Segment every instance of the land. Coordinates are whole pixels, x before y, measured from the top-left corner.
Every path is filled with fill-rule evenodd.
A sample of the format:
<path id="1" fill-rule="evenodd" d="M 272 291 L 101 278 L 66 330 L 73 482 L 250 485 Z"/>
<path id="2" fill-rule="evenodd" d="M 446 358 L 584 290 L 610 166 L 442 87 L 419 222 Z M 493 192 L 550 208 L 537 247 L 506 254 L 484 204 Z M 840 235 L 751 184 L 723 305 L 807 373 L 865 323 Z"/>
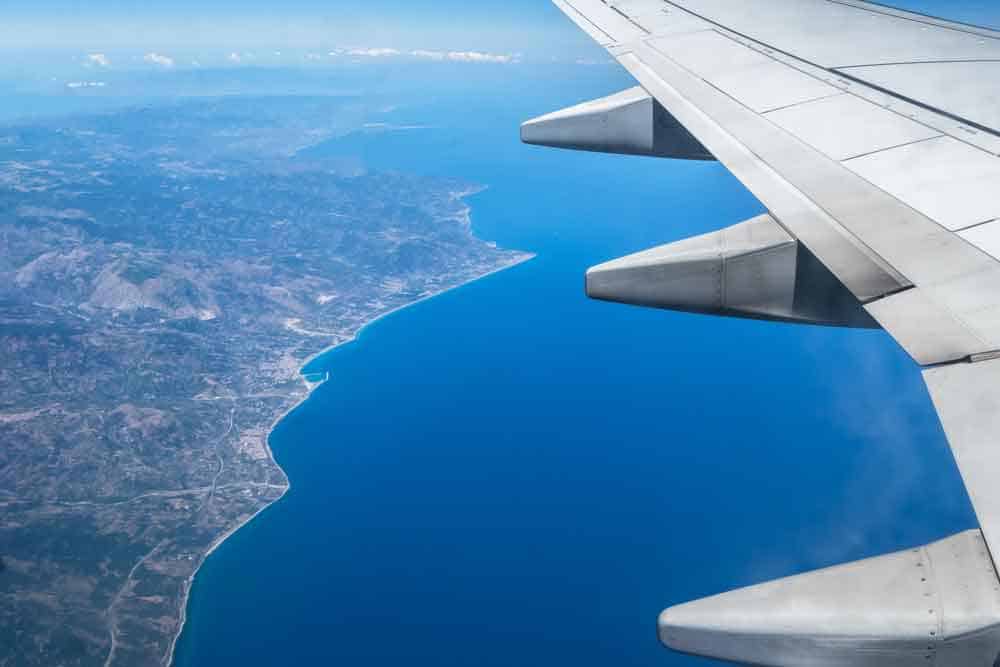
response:
<path id="1" fill-rule="evenodd" d="M 267 439 L 274 422 L 306 397 L 312 386 L 299 375 L 304 361 L 330 346 L 349 340 L 372 318 L 529 258 L 523 253 L 505 250 L 473 236 L 465 197 L 476 189 L 465 182 L 369 171 L 352 159 L 301 157 L 302 150 L 358 130 L 373 119 L 351 98 L 237 98 L 190 101 L 0 129 L 0 665 L 168 665 L 194 573 L 215 545 L 286 492 L 289 482 L 271 454 Z"/>

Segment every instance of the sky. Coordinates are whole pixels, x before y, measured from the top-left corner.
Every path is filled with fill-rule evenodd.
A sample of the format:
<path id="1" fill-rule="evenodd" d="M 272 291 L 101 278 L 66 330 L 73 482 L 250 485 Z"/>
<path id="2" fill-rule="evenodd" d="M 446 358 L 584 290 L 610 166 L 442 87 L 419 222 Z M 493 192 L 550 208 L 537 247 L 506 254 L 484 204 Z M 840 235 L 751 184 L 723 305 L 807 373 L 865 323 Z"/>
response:
<path id="1" fill-rule="evenodd" d="M 169 72 L 209 71 L 232 74 L 229 70 L 257 68 L 258 73 L 294 70 L 311 76 L 321 69 L 344 65 L 452 62 L 474 65 L 539 66 L 547 64 L 614 66 L 612 58 L 547 0 L 124 0 L 4 0 L 0 28 L 0 94 L 59 95 L 91 100 L 129 96 L 137 91 L 122 84 L 140 74 L 145 84 L 164 83 Z M 1000 29 L 1000 0 L 889 0 L 902 8 Z M 0 109 L 0 117 L 20 116 L 26 112 Z"/>
<path id="2" fill-rule="evenodd" d="M 244 0 L 144 2 L 133 0 L 109 0 L 98 4 L 81 0 L 43 0 L 31 3 L 17 0 L 12 8 L 5 3 L 0 42 L 10 47 L 30 47 L 99 49 L 138 48 L 326 48 L 336 46 L 375 46 L 416 49 L 504 50 L 549 49 L 557 45 L 547 43 L 565 19 L 547 0 L 506 0 L 502 2 L 442 0 L 432 2 L 389 0 Z"/>
<path id="3" fill-rule="evenodd" d="M 127 50 L 161 53 L 212 50 L 227 52 L 254 50 L 328 50 L 336 48 L 391 48 L 401 50 L 471 51 L 513 55 L 520 54 L 527 60 L 560 57 L 571 58 L 593 53 L 593 47 L 548 0 L 184 0 L 104 0 L 98 4 L 90 0 L 15 0 L 4 2 L 4 20 L 0 26 L 0 48 L 7 50 L 43 49 L 72 50 L 94 53 Z M 1000 26 L 1000 4 L 995 0 L 894 0 L 894 4 L 955 19 Z"/>

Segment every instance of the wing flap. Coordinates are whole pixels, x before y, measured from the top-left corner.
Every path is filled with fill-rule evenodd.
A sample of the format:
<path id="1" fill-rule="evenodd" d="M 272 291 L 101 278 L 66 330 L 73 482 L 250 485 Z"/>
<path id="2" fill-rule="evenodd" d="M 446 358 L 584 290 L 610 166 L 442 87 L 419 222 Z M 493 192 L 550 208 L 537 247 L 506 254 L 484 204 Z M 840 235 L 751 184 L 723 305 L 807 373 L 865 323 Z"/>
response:
<path id="1" fill-rule="evenodd" d="M 1000 220 L 998 220 L 971 228 L 960 232 L 960 236 L 996 259 L 1000 259 Z"/>
<path id="2" fill-rule="evenodd" d="M 938 413 L 990 550 L 995 557 L 1000 553 L 1000 447 L 1000 358 L 974 363 L 955 364 L 924 370 L 923 376 Z"/>
<path id="3" fill-rule="evenodd" d="M 962 118 L 967 119 L 981 128 L 1000 129 L 1000 62 L 989 61 L 985 62 L 912 63 L 844 68 L 838 70 L 862 81 L 913 100 L 928 100 Z M 937 100 L 942 91 L 947 91 L 947 104 Z"/>
<path id="4" fill-rule="evenodd" d="M 925 290 L 911 289 L 887 297 L 866 305 L 866 309 L 882 327 L 891 333 L 896 341 L 918 364 L 925 365 L 941 363 L 968 358 L 991 346 L 981 340 L 960 321 L 927 296 Z"/>
<path id="5" fill-rule="evenodd" d="M 848 168 L 950 230 L 955 231 L 986 222 L 1000 217 L 1000 202 L 995 195 L 995 188 L 1000 182 L 1000 158 L 950 137 L 938 137 L 929 140 L 913 142 L 850 160 L 845 163 Z"/>
<path id="6" fill-rule="evenodd" d="M 891 148 L 942 136 L 940 132 L 902 116 L 854 95 L 845 93 L 838 95 L 773 111 L 765 115 L 770 121 L 833 159 L 840 161 L 869 154 Z"/>

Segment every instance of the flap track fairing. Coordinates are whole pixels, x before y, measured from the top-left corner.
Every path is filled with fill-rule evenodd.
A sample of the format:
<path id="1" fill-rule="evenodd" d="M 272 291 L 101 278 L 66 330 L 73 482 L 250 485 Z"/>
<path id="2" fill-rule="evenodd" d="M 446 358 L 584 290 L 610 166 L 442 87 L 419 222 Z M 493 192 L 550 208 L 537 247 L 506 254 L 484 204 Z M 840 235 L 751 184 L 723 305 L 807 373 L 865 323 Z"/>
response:
<path id="1" fill-rule="evenodd" d="M 659 620 L 660 641 L 675 650 L 729 661 L 771 667 L 964 667 L 996 664 L 1000 650 L 1000 583 L 980 530 L 971 530 L 926 546 L 786 578 L 665 609 Z"/>
<path id="2" fill-rule="evenodd" d="M 712 154 L 658 102 L 641 87 L 635 87 L 610 96 L 571 107 L 525 122 L 521 128 L 522 141 L 529 144 L 596 152 L 700 160 L 714 160 Z"/>
<path id="3" fill-rule="evenodd" d="M 608 262 L 589 269 L 586 278 L 586 292 L 592 298 L 642 306 L 747 318 L 863 328 L 879 327 L 859 302 L 833 274 L 769 215 L 762 215 L 726 229 L 682 240 Z"/>

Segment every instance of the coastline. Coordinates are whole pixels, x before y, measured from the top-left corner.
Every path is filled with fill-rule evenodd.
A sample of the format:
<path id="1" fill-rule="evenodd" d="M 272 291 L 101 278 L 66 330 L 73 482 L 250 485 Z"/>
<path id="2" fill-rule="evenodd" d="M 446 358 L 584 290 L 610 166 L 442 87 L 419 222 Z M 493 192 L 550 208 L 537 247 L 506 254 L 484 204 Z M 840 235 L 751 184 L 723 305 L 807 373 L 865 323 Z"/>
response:
<path id="1" fill-rule="evenodd" d="M 378 314 L 357 328 L 350 337 L 332 344 L 306 358 L 299 367 L 298 375 L 305 388 L 302 395 L 290 394 L 290 406 L 273 420 L 264 439 L 264 446 L 268 461 L 284 476 L 284 487 L 280 495 L 218 537 L 210 546 L 185 582 L 181 600 L 179 624 L 164 663 L 165 667 L 173 667 L 177 644 L 187 623 L 187 610 L 194 581 L 207 559 L 229 538 L 283 498 L 291 488 L 291 482 L 287 474 L 276 460 L 271 444 L 271 437 L 278 424 L 307 401 L 315 390 L 330 379 L 329 372 L 322 381 L 311 382 L 306 379 L 305 369 L 317 359 L 343 346 L 357 341 L 367 328 L 394 314 L 443 294 L 466 286 L 493 275 L 526 263 L 536 258 L 538 254 L 525 252 L 512 261 L 501 265 L 463 282 L 430 292 L 412 301 L 400 305 Z M 467 192 L 453 193 L 454 199 L 462 199 L 487 189 L 481 187 Z M 467 208 L 464 221 L 467 227 L 471 227 L 469 216 L 471 208 Z"/>
<path id="2" fill-rule="evenodd" d="M 410 302 L 397 306 L 377 315 L 360 326 L 351 337 L 337 343 L 333 344 L 310 356 L 303 363 L 299 374 L 312 362 L 330 352 L 342 346 L 355 342 L 367 328 L 396 313 L 446 293 L 469 285 L 493 275 L 526 263 L 536 258 L 538 254 L 532 253 L 523 253 L 522 257 L 510 263 L 499 266 L 487 272 L 461 283 L 430 292 Z M 310 388 L 309 393 L 328 380 L 324 380 L 316 383 L 306 383 Z M 287 411 L 272 427 L 285 416 Z"/>

